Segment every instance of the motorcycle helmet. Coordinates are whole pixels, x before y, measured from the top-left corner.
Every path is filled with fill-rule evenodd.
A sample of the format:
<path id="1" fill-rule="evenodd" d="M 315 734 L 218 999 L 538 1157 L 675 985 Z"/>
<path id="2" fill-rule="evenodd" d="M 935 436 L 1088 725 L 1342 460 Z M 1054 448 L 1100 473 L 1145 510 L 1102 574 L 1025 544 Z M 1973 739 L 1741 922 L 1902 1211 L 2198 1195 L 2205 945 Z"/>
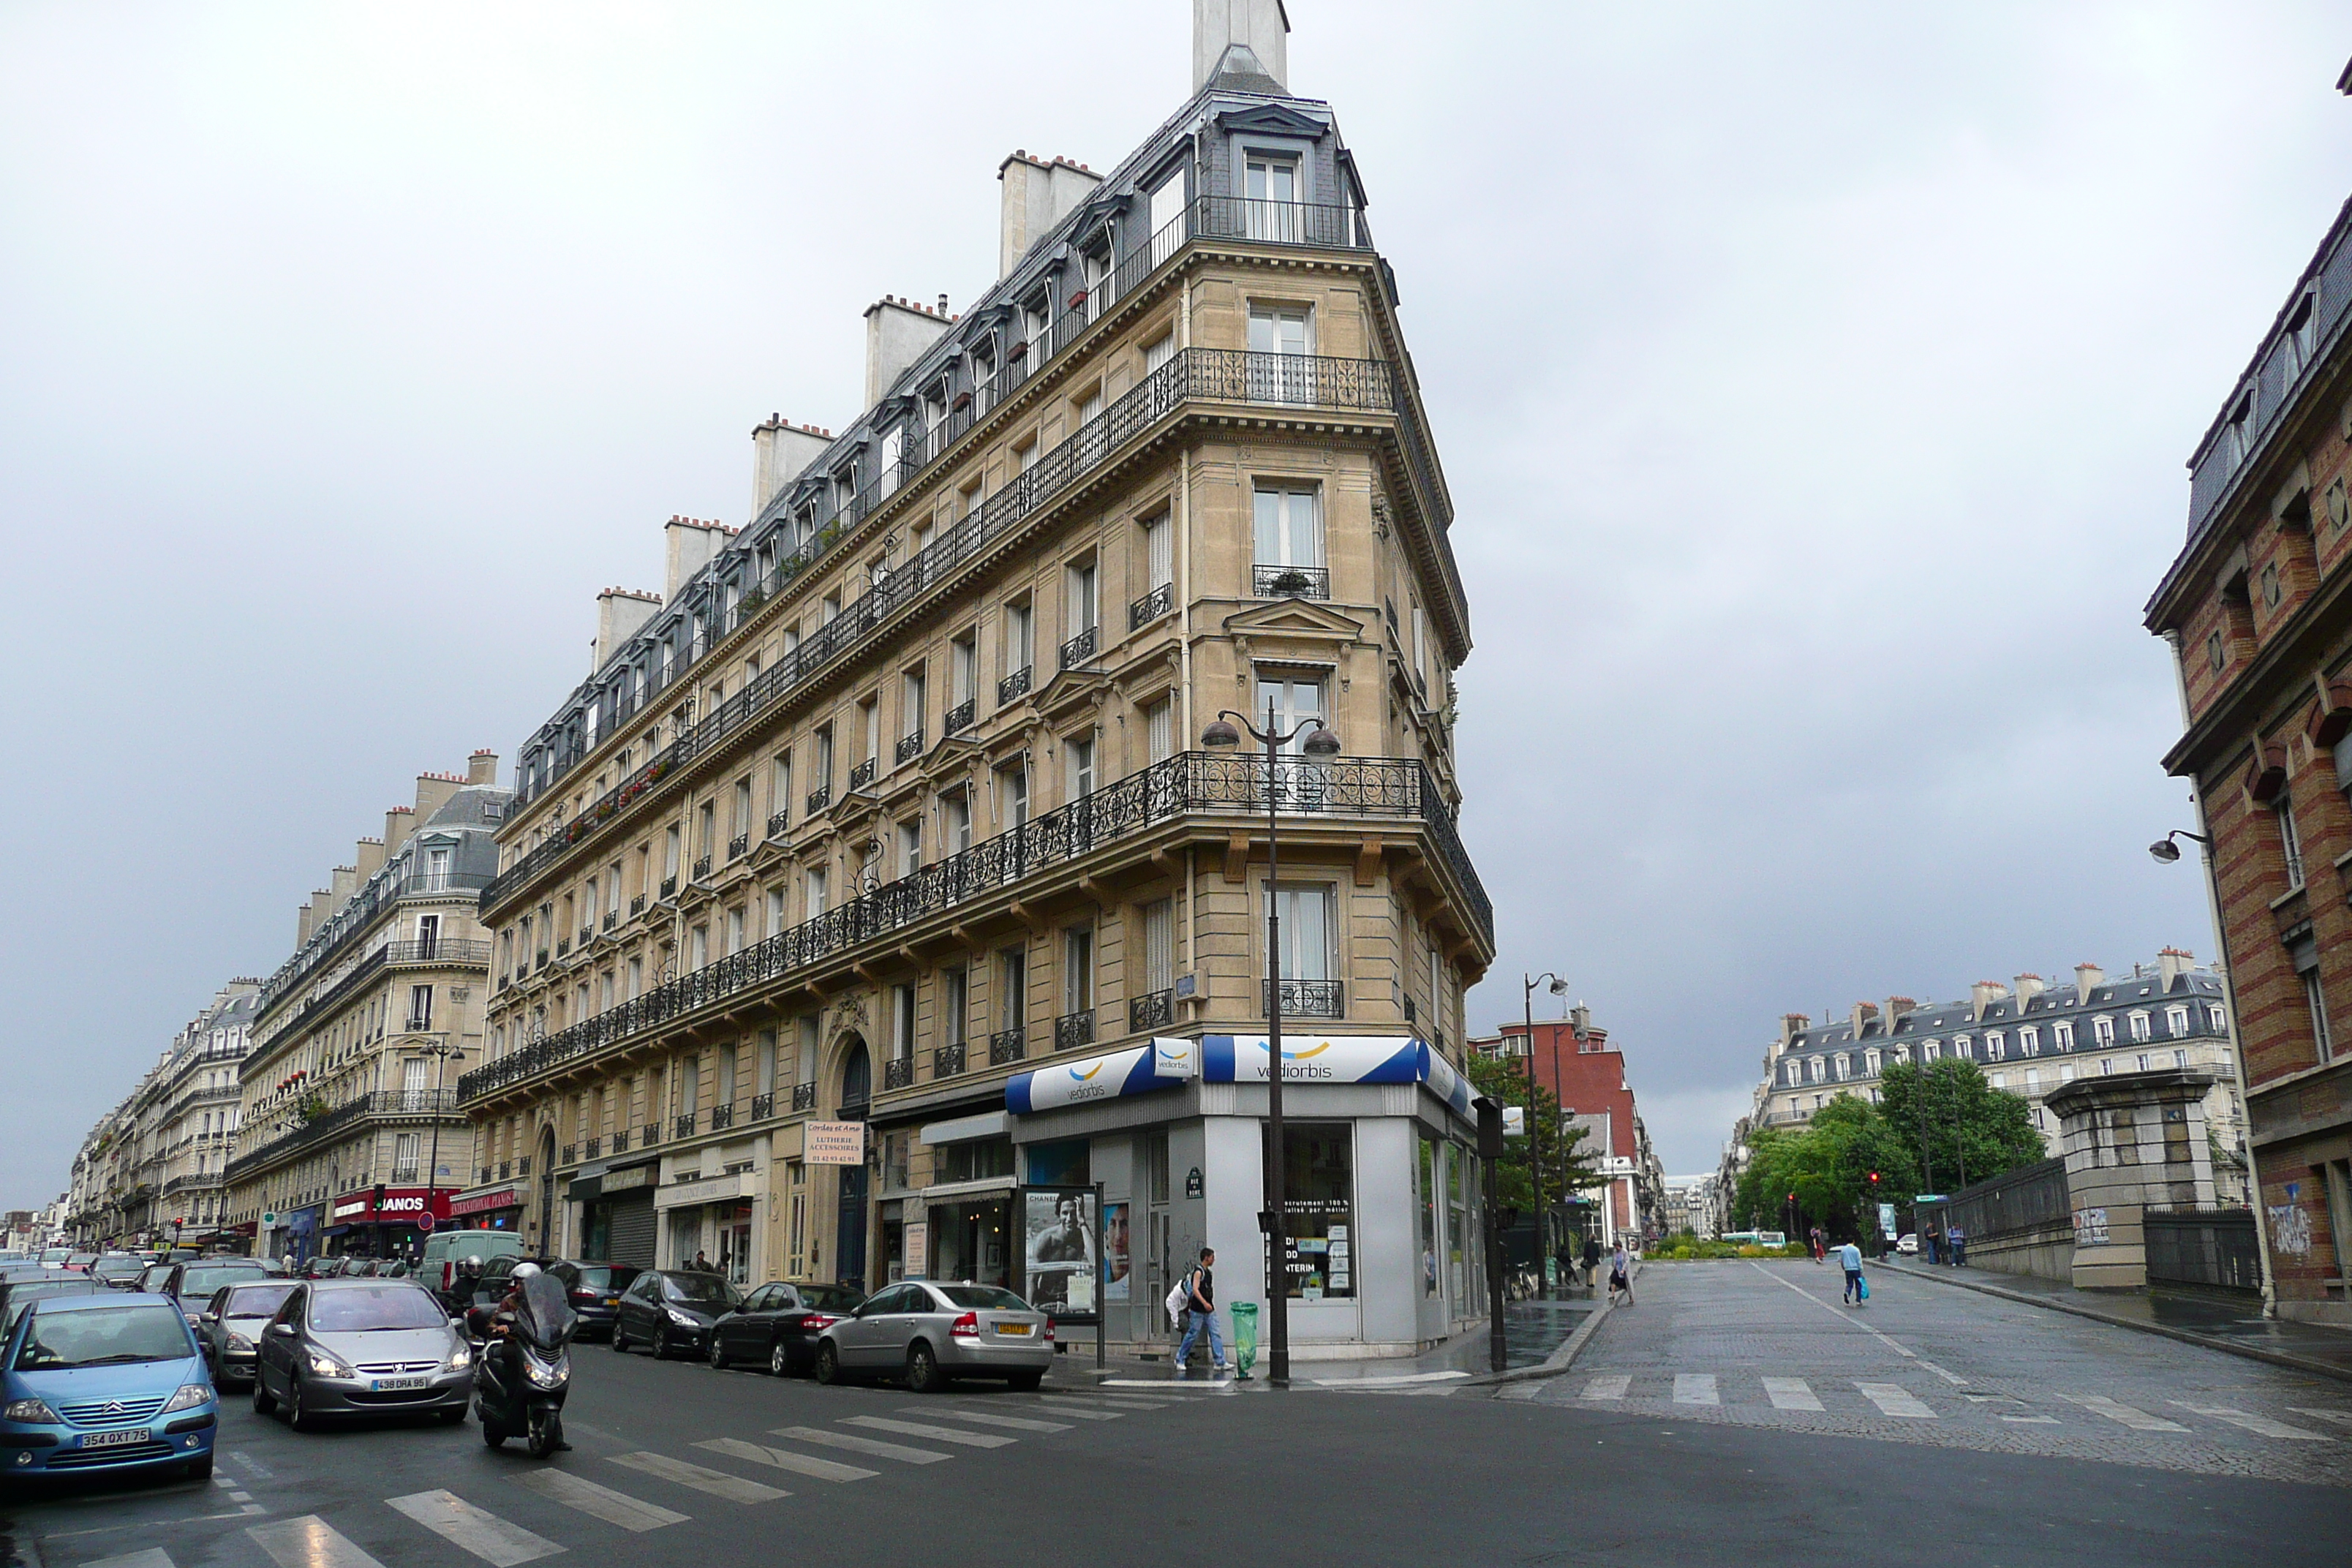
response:
<path id="1" fill-rule="evenodd" d="M 524 1262 L 517 1265 L 512 1272 L 512 1279 L 519 1283 L 541 1273 L 541 1268 L 535 1263 Z"/>
<path id="2" fill-rule="evenodd" d="M 483 1261 L 479 1255 L 469 1254 L 462 1261 L 460 1267 L 465 1272 L 479 1274 L 483 1268 Z"/>

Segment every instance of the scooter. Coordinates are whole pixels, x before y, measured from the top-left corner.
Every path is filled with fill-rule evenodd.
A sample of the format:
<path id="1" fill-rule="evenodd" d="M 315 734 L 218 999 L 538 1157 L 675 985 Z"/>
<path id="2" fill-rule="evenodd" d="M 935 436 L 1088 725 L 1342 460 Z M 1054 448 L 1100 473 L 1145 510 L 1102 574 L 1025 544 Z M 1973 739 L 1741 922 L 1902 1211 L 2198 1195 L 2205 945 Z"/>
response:
<path id="1" fill-rule="evenodd" d="M 525 1437 L 530 1457 L 543 1459 L 564 1447 L 561 1417 L 572 1373 L 567 1349 L 579 1322 L 559 1281 L 542 1273 L 520 1281 L 512 1323 L 504 1336 L 492 1333 L 493 1311 L 480 1307 L 468 1314 L 469 1337 L 476 1337 L 475 1410 L 485 1445 L 499 1449 L 510 1437 Z"/>

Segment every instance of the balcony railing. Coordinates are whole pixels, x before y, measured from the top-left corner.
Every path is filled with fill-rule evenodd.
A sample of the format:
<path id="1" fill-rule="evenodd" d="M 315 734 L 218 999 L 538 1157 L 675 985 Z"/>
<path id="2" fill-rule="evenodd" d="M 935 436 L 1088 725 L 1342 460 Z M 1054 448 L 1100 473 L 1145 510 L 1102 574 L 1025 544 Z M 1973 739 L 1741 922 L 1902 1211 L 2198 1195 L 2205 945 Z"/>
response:
<path id="1" fill-rule="evenodd" d="M 631 917 L 635 918 L 644 913 L 647 903 L 647 896 L 642 892 L 632 897 L 629 910 Z"/>
<path id="2" fill-rule="evenodd" d="M 577 1146 L 572 1144 L 565 1144 L 560 1148 L 558 1163 L 560 1166 L 569 1166 L 578 1163 Z"/>
<path id="3" fill-rule="evenodd" d="M 601 1136 L 590 1136 L 584 1140 L 584 1159 L 593 1160 L 601 1157 L 602 1141 Z"/>
<path id="4" fill-rule="evenodd" d="M 765 1120 L 775 1115 L 776 1095 L 772 1092 L 754 1095 L 751 1099 L 750 1112 L 751 1119 L 754 1121 Z"/>
<path id="5" fill-rule="evenodd" d="M 959 1075 L 966 1071 L 966 1046 L 961 1042 L 934 1048 L 933 1056 L 933 1078 L 938 1079 Z"/>
<path id="6" fill-rule="evenodd" d="M 793 1087 L 792 1098 L 792 1108 L 795 1112 L 815 1109 L 817 1101 L 817 1086 L 812 1082 L 798 1084 Z"/>
<path id="7" fill-rule="evenodd" d="M 1399 413 L 1411 419 L 1410 400 L 1399 400 L 1390 363 L 1194 348 L 1182 350 L 907 562 L 876 581 L 875 586 L 694 724 L 683 726 L 669 746 L 497 877 L 483 893 L 483 906 L 489 909 L 575 845 L 584 841 L 669 773 L 733 733 L 797 687 L 856 647 L 919 596 L 991 547 L 1088 472 L 1190 401 L 1270 403 L 1302 408 Z M 1416 451 L 1412 461 L 1436 498 L 1433 460 Z M 1000 703 L 1011 702 L 1027 689 L 1015 675 L 1000 681 Z"/>
<path id="8" fill-rule="evenodd" d="M 728 849 L 728 858 L 730 862 L 741 858 L 748 853 L 750 843 L 749 833 L 733 835 L 729 843 Z"/>
<path id="9" fill-rule="evenodd" d="M 1278 987 L 1282 1016 L 1337 1020 L 1343 1016 L 1342 1005 L 1344 984 L 1339 981 L 1285 979 L 1269 984 L 1269 1001 Z"/>
<path id="10" fill-rule="evenodd" d="M 1269 773 L 1260 757 L 1184 752 L 871 891 L 463 1075 L 460 1095 L 472 1098 L 852 950 L 1187 814 L 1264 816 L 1268 807 Z M 1327 763 L 1303 760 L 1280 762 L 1270 783 L 1276 812 L 1308 820 L 1366 817 L 1418 820 L 1429 833 L 1434 860 L 1445 867 L 1467 905 L 1465 912 L 1485 941 L 1492 942 L 1492 909 L 1461 842 L 1441 790 L 1424 766 L 1414 759 L 1347 759 Z"/>
<path id="11" fill-rule="evenodd" d="M 336 913 L 297 956 L 280 967 L 262 988 L 259 1005 L 264 1013 L 309 977 L 331 966 L 365 936 L 380 913 L 398 898 L 486 889 L 494 879 L 488 874 L 412 869 L 405 874 L 382 873 Z"/>
<path id="12" fill-rule="evenodd" d="M 924 748 L 925 736 L 919 729 L 898 739 L 895 750 L 895 763 L 903 765 L 919 757 Z"/>
<path id="13" fill-rule="evenodd" d="M 1071 1049 L 1092 1044 L 1096 1037 L 1096 1015 L 1091 1010 L 1062 1016 L 1055 1020 L 1055 1044 L 1056 1051 Z"/>
<path id="14" fill-rule="evenodd" d="M 1131 1033 L 1139 1033 L 1172 1026 L 1174 993 L 1171 986 L 1130 998 L 1129 1005 L 1129 1028 Z"/>
<path id="15" fill-rule="evenodd" d="M 975 716 L 975 700 L 967 699 L 949 709 L 943 720 L 942 736 L 953 736 L 971 727 Z"/>
<path id="16" fill-rule="evenodd" d="M 827 786 L 810 791 L 806 797 L 804 804 L 806 815 L 814 816 L 824 811 L 831 803 L 831 789 Z"/>
<path id="17" fill-rule="evenodd" d="M 909 1087 L 914 1079 L 914 1059 L 910 1058 L 892 1058 L 884 1063 L 883 1087 L 886 1090 Z"/>
<path id="18" fill-rule="evenodd" d="M 615 1131 L 611 1139 L 611 1152 L 614 1156 L 626 1152 L 629 1147 L 631 1133 L 625 1129 Z"/>
<path id="19" fill-rule="evenodd" d="M 456 1117 L 460 1097 L 457 1091 L 444 1090 L 383 1090 L 368 1093 L 304 1121 L 300 1125 L 229 1162 L 225 1168 L 230 1180 L 241 1179 L 286 1156 L 327 1141 L 365 1117 Z"/>
<path id="20" fill-rule="evenodd" d="M 673 874 L 664 877 L 660 884 L 659 897 L 666 901 L 672 899 L 677 893 L 678 883 L 677 875 Z"/>
<path id="21" fill-rule="evenodd" d="M 866 788 L 875 779 L 878 765 L 878 759 L 870 757 L 856 763 L 849 773 L 846 785 L 848 791 L 855 792 Z"/>
<path id="22" fill-rule="evenodd" d="M 1098 626 L 1089 626 L 1061 645 L 1059 652 L 1059 667 L 1064 669 L 1082 667 L 1098 654 L 1100 644 L 1100 631 Z"/>
<path id="23" fill-rule="evenodd" d="M 396 1184 L 414 1184 L 419 1180 L 420 1169 L 416 1163 L 394 1164 L 389 1171 L 389 1183 Z"/>
<path id="24" fill-rule="evenodd" d="M 1330 595 L 1329 571 L 1326 566 L 1299 566 L 1257 563 L 1253 567 L 1253 584 L 1255 595 L 1263 598 L 1291 597 L 1328 601 Z"/>
<path id="25" fill-rule="evenodd" d="M 698 1116 L 694 1111 L 675 1116 L 673 1137 L 687 1138 L 696 1135 Z"/>
<path id="26" fill-rule="evenodd" d="M 1014 1027 L 995 1032 L 990 1037 L 990 1061 L 992 1066 L 1001 1065 L 1024 1059 L 1025 1056 L 1025 1028 Z"/>
<path id="27" fill-rule="evenodd" d="M 712 1131 L 723 1131 L 732 1126 L 734 1119 L 734 1106 L 730 1102 L 714 1105 L 709 1111 L 709 1125 Z"/>
<path id="28" fill-rule="evenodd" d="M 638 1142 L 641 1148 L 650 1147 L 660 1142 L 660 1126 L 656 1121 L 643 1125 L 639 1132 Z"/>
<path id="29" fill-rule="evenodd" d="M 608 932 L 614 931 L 617 927 L 621 912 L 615 909 L 606 910 L 602 917 L 602 931 Z"/>
<path id="30" fill-rule="evenodd" d="M 766 837 L 771 839 L 780 838 L 785 834 L 789 826 L 788 810 L 779 810 L 769 817 L 766 824 Z"/>
<path id="31" fill-rule="evenodd" d="M 1033 678 L 1033 668 L 1025 665 L 1020 668 L 1011 672 L 1000 679 L 997 687 L 997 703 L 1001 708 L 1013 702 L 1030 692 Z"/>
<path id="32" fill-rule="evenodd" d="M 594 923 L 593 919 L 582 925 L 578 932 L 576 945 L 584 949 L 592 943 L 594 938 Z"/>
<path id="33" fill-rule="evenodd" d="M 1170 613 L 1173 607 L 1173 584 L 1170 583 L 1154 586 L 1145 595 L 1132 602 L 1129 607 L 1129 630 L 1136 630 Z"/>
<path id="34" fill-rule="evenodd" d="M 692 879 L 698 882 L 708 879 L 712 869 L 713 858 L 709 854 L 703 854 L 694 861 L 692 868 Z"/>
<path id="35" fill-rule="evenodd" d="M 555 949 L 555 953 L 558 958 L 565 957 L 570 953 L 572 944 L 571 937 L 565 936 L 558 940 Z"/>

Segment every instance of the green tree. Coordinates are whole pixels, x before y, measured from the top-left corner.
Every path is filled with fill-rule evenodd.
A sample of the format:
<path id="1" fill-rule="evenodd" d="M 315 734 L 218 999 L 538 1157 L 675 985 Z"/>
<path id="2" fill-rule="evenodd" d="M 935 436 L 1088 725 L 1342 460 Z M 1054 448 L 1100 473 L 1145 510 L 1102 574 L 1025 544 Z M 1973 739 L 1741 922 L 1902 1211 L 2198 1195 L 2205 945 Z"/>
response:
<path id="1" fill-rule="evenodd" d="M 1882 1076 L 1880 1114 L 1907 1158 L 1905 1197 L 1930 1190 L 1951 1192 L 2048 1158 L 2047 1147 L 2022 1098 L 1991 1087 L 1978 1065 L 1969 1061 L 1940 1061 L 1927 1064 L 1902 1063 L 1890 1066 Z"/>
<path id="2" fill-rule="evenodd" d="M 1867 1237 L 1876 1231 L 1876 1203 L 1895 1200 L 1910 1175 L 1900 1141 L 1879 1110 L 1857 1096 L 1844 1095 L 1831 1101 L 1802 1129 L 1763 1128 L 1751 1136 L 1752 1158 L 1735 1196 L 1733 1216 L 1738 1228 L 1801 1230 L 1818 1223 L 1834 1237 Z"/>
<path id="3" fill-rule="evenodd" d="M 1529 1163 L 1531 1149 L 1540 1161 L 1544 1195 L 1552 1205 L 1580 1191 L 1604 1184 L 1599 1163 L 1603 1151 L 1586 1149 L 1587 1128 L 1563 1124 L 1557 1098 L 1539 1083 L 1532 1085 L 1534 1135 L 1507 1138 L 1505 1156 L 1497 1170 L 1498 1203 L 1531 1217 L 1535 1210 L 1534 1181 Z M 1519 1059 L 1488 1058 L 1473 1052 L 1465 1073 L 1479 1095 L 1527 1110 L 1532 1087 Z"/>

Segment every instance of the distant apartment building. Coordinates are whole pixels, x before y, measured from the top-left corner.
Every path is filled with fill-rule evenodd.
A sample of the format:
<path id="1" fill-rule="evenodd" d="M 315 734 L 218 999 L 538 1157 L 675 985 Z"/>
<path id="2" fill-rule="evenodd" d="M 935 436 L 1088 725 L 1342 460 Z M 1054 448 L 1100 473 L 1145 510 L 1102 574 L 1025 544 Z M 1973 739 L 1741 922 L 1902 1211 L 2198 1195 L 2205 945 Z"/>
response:
<path id="1" fill-rule="evenodd" d="M 241 1065 L 234 1154 L 225 1171 L 224 1227 L 258 1256 L 304 1258 L 327 1253 L 411 1250 L 424 1214 L 446 1218 L 471 1148 L 470 1128 L 456 1111 L 455 1075 L 481 1056 L 490 947 L 476 919 L 478 897 L 495 871 L 494 835 L 512 795 L 497 785 L 497 756 L 475 753 L 466 774 L 420 773 L 413 803 L 386 812 L 383 837 L 359 839 L 354 857 L 299 909 L 296 952 L 262 985 L 255 1002 L 249 1050 Z"/>
<path id="2" fill-rule="evenodd" d="M 2189 539 L 2147 604 L 2145 624 L 2172 648 L 2179 678 L 2185 732 L 2164 759 L 2168 771 L 2192 784 L 2209 847 L 2203 860 L 2235 995 L 2263 1230 L 2279 1313 L 2352 1325 L 2352 203 L 2340 210 L 2190 457 Z"/>
<path id="3" fill-rule="evenodd" d="M 1668 1234 L 1688 1231 L 1702 1240 L 1719 1237 L 1723 1227 L 1718 1197 L 1718 1179 L 1715 1173 L 1695 1175 L 1667 1175 L 1663 1182 L 1664 1231 Z"/>
<path id="4" fill-rule="evenodd" d="M 518 798 L 481 910 L 495 942 L 487 1059 L 459 1082 L 477 1134 L 467 1205 L 508 1205 L 536 1245 L 651 1266 L 704 1256 L 742 1279 L 843 1280 L 871 1289 L 911 1272 L 1022 1285 L 1022 1188 L 1102 1184 L 1120 1255 L 1109 1308 L 1114 1339 L 1164 1333 L 1159 1299 L 1201 1244 L 1257 1255 L 1268 1007 L 1285 1016 L 1289 1137 L 1306 1257 L 1291 1333 L 1344 1354 L 1429 1343 L 1474 1318 L 1484 1301 L 1461 998 L 1493 954 L 1492 910 L 1457 835 L 1453 675 L 1471 647 L 1448 499 L 1358 174 L 1328 105 L 1287 89 L 1279 5 L 1238 0 L 1201 8 L 1193 95 L 1108 171 L 1018 152 L 1001 164 L 1000 277 L 964 311 L 885 296 L 866 311 L 866 407 L 837 433 L 773 417 L 755 428 L 752 510 L 743 527 L 673 519 L 661 591 L 602 595 L 593 672 L 521 747 Z M 1202 735 L 1228 708 L 1293 734 L 1270 780 L 1262 752 L 1210 749 Z M 1318 761 L 1294 737 L 1313 721 L 1337 731 L 1341 756 Z M 1196 1045 L 1198 1068 L 1160 1074 L 1154 1040 Z M 1281 821 L 1281 880 L 1268 885 L 1268 789 Z M 1265 946 L 1269 901 L 1283 916 L 1278 987 Z"/>
<path id="5" fill-rule="evenodd" d="M 1609 1030 L 1593 1023 L 1590 1010 L 1580 1004 L 1566 1020 L 1535 1022 L 1532 1037 L 1532 1070 L 1536 1083 L 1557 1097 L 1565 1121 L 1586 1131 L 1580 1151 L 1594 1155 L 1605 1180 L 1600 1186 L 1567 1195 L 1583 1225 L 1606 1247 L 1622 1236 L 1633 1240 L 1664 1232 L 1667 1223 L 1665 1181 L 1626 1076 L 1624 1053 L 1609 1046 Z M 1517 1062 L 1523 1072 L 1529 1070 L 1530 1036 L 1526 1025 L 1505 1024 L 1497 1034 L 1471 1040 L 1472 1048 L 1487 1057 Z M 1558 1203 L 1563 1195 L 1548 1190 L 1546 1201 Z"/>
<path id="6" fill-rule="evenodd" d="M 2243 1111 L 2237 1102 L 2230 1053 L 2228 1003 L 2223 979 L 2182 950 L 2167 948 L 2151 965 L 2135 964 L 2130 974 L 2109 976 L 2095 963 L 2075 965 L 2073 983 L 2053 984 L 2028 973 L 2008 984 L 1979 982 L 1965 1001 L 1923 1004 L 1904 996 L 1855 1004 L 1843 1019 L 1788 1014 L 1764 1054 L 1764 1075 L 1740 1141 L 1759 1127 L 1801 1128 L 1825 1105 L 1846 1094 L 1878 1101 L 1885 1069 L 1900 1063 L 1976 1062 L 1991 1086 L 2022 1097 L 2053 1156 L 2060 1152 L 2059 1120 L 2042 1103 L 2049 1094 L 2077 1079 L 2185 1068 L 2215 1074 L 2205 1113 L 2217 1142 L 2216 1186 L 2244 1201 Z M 1958 1185 L 1961 1171 L 1934 1173 L 1941 1185 Z"/>

